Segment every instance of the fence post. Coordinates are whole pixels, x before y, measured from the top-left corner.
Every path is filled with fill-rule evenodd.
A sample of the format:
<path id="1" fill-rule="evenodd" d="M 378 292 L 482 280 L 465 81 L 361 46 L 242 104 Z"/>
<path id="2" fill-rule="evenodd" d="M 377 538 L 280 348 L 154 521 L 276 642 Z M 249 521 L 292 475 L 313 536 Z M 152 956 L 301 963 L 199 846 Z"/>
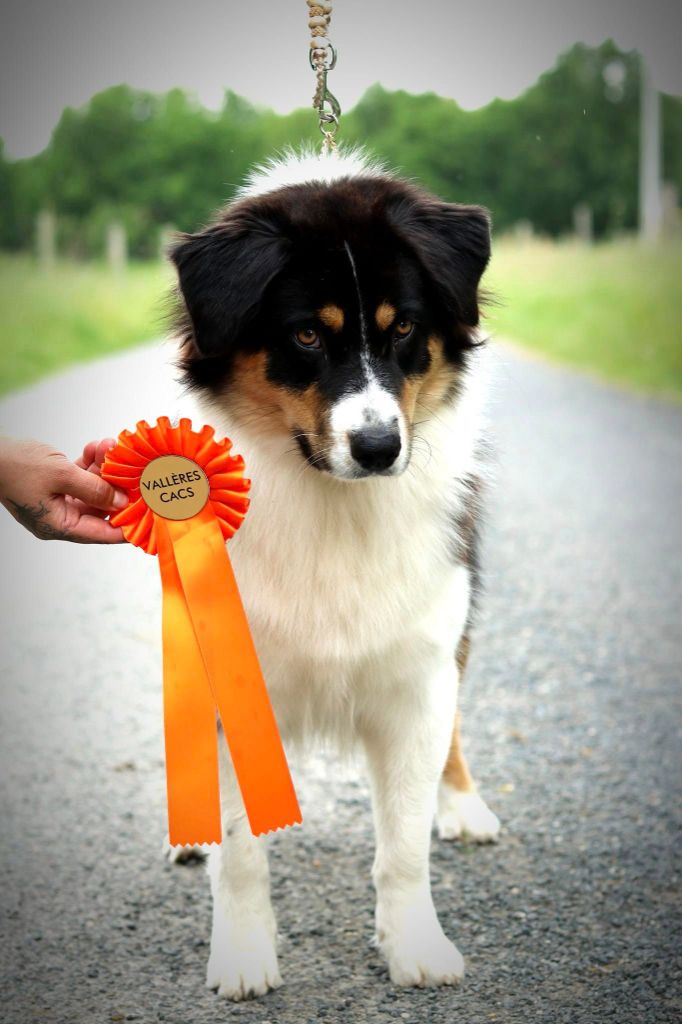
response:
<path id="1" fill-rule="evenodd" d="M 673 238 L 679 236 L 681 224 L 677 185 L 673 182 L 665 182 L 663 186 L 661 194 L 662 204 L 662 227 L 663 233 L 666 238 Z"/>
<path id="2" fill-rule="evenodd" d="M 593 237 L 593 219 L 591 206 L 585 202 L 580 202 L 575 205 L 573 211 L 573 217 L 574 231 L 575 235 L 579 241 L 585 244 L 591 244 Z"/>
<path id="3" fill-rule="evenodd" d="M 125 270 L 127 262 L 127 240 L 124 226 L 119 222 L 113 222 L 108 225 L 106 239 L 106 244 L 107 260 L 112 271 L 118 275 L 122 275 Z"/>
<path id="4" fill-rule="evenodd" d="M 38 214 L 36 222 L 36 245 L 38 261 L 43 269 L 48 270 L 53 267 L 56 261 L 56 219 L 54 213 L 47 209 L 43 209 Z"/>
<path id="5" fill-rule="evenodd" d="M 168 251 L 177 234 L 177 229 L 171 224 L 165 224 L 159 229 L 158 257 L 160 261 L 165 262 L 168 258 Z"/>
<path id="6" fill-rule="evenodd" d="M 534 236 L 534 231 L 532 222 L 527 219 L 523 219 L 516 222 L 513 227 L 513 235 L 516 241 L 523 244 L 532 240 Z"/>
<path id="7" fill-rule="evenodd" d="M 639 232 L 641 241 L 655 242 L 660 233 L 662 216 L 661 199 L 661 117 L 660 96 L 653 82 L 648 68 L 642 58 L 641 64 L 640 109 L 640 153 L 639 176 Z"/>

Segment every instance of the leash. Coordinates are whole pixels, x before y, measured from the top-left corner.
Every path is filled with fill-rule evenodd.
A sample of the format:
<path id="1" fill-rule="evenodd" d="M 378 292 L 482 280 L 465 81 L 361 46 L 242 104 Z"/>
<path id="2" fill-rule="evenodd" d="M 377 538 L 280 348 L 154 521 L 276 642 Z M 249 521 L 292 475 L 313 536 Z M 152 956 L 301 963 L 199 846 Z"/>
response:
<path id="1" fill-rule="evenodd" d="M 341 112 L 340 104 L 336 98 L 329 90 L 327 80 L 328 73 L 336 66 L 337 52 L 328 37 L 328 29 L 331 18 L 332 4 L 331 0 L 306 0 L 309 10 L 309 19 L 308 23 L 311 33 L 309 56 L 310 65 L 316 74 L 317 85 L 312 104 L 318 115 L 320 130 L 323 136 L 322 149 L 327 152 L 336 148 L 336 135 L 338 131 Z"/>

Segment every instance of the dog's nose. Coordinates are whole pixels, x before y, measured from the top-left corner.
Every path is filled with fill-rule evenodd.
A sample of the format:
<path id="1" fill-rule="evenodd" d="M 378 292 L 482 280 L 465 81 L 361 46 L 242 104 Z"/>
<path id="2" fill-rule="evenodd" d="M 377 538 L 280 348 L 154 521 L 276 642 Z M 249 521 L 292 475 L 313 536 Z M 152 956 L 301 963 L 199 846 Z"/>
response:
<path id="1" fill-rule="evenodd" d="M 395 461 L 401 451 L 401 443 L 397 420 L 390 424 L 377 427 L 369 427 L 349 433 L 351 455 L 358 464 L 366 470 L 378 472 L 389 468 Z"/>

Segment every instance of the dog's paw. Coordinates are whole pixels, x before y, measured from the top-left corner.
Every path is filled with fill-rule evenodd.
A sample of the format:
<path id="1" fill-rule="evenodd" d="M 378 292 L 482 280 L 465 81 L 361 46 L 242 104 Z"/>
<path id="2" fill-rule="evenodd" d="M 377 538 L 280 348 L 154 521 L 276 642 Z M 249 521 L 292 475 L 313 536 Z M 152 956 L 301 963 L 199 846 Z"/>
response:
<path id="1" fill-rule="evenodd" d="M 210 989 L 217 990 L 218 996 L 235 1001 L 239 1001 L 262 994 L 283 984 L 279 972 L 275 942 L 268 928 L 259 921 L 232 928 L 222 928 L 213 935 L 207 971 L 206 985 Z"/>
<path id="2" fill-rule="evenodd" d="M 440 838 L 450 840 L 462 837 L 481 843 L 494 842 L 498 840 L 500 829 L 500 821 L 476 792 L 467 792 L 459 791 L 445 783 L 441 783 L 438 797 L 437 827 Z"/>
<path id="3" fill-rule="evenodd" d="M 426 934 L 420 929 L 395 937 L 377 942 L 387 961 L 391 980 L 394 984 L 405 987 L 428 987 L 459 984 L 464 975 L 464 960 L 455 945 L 445 936 L 439 925 L 435 925 Z"/>
<path id="4" fill-rule="evenodd" d="M 194 860 L 205 860 L 208 854 L 209 848 L 207 844 L 183 845 L 172 846 L 167 836 L 163 846 L 163 856 L 166 857 L 171 864 L 184 864 Z"/>

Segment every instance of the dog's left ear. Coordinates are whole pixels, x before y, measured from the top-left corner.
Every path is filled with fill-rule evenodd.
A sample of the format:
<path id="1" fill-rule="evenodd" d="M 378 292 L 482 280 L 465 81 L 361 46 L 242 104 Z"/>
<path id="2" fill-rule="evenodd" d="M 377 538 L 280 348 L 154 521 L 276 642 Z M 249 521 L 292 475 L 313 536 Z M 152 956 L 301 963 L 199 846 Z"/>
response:
<path id="1" fill-rule="evenodd" d="M 226 354 L 238 336 L 256 315 L 266 287 L 286 264 L 289 242 L 273 219 L 244 207 L 228 210 L 223 220 L 199 233 L 185 236 L 171 251 L 170 255 L 178 270 L 180 288 L 191 322 L 194 346 L 199 356 L 208 357 Z"/>
<path id="2" fill-rule="evenodd" d="M 387 210 L 388 221 L 398 235 L 415 253 L 451 313 L 462 323 L 469 326 L 476 326 L 479 320 L 478 301 L 478 284 L 490 258 L 490 216 L 483 207 L 451 204 L 423 195 L 401 199 Z"/>

